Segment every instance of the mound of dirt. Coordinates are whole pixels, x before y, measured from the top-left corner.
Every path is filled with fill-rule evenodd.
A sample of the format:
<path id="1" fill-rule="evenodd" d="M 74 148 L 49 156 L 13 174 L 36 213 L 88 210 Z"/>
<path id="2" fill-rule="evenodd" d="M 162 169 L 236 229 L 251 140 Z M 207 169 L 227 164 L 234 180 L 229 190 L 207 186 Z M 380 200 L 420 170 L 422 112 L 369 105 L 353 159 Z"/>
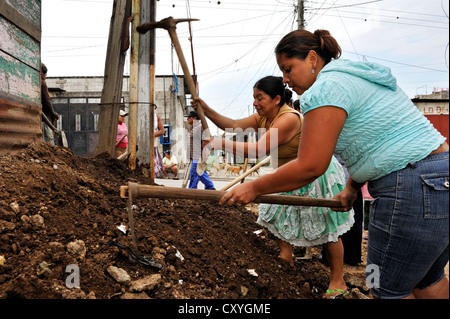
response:
<path id="1" fill-rule="evenodd" d="M 127 200 L 120 197 L 120 186 L 127 185 L 128 181 L 149 184 L 140 167 L 132 172 L 125 163 L 106 156 L 99 156 L 89 159 L 76 156 L 69 150 L 44 143 L 32 144 L 17 155 L 0 156 L 0 298 L 51 299 L 174 299 L 178 298 L 267 299 L 273 298 L 290 299 L 319 299 L 327 288 L 329 270 L 315 259 L 297 261 L 294 269 L 289 269 L 277 260 L 278 250 L 272 237 L 256 223 L 257 215 L 246 207 L 219 206 L 215 203 L 190 200 L 133 199 L 133 213 L 138 250 L 132 252 L 133 242 L 129 227 Z M 345 278 L 352 293 L 349 298 L 367 298 L 368 290 L 365 284 L 364 268 L 362 264 L 346 272 Z M 302 250 L 296 248 L 295 255 L 302 256 Z"/>

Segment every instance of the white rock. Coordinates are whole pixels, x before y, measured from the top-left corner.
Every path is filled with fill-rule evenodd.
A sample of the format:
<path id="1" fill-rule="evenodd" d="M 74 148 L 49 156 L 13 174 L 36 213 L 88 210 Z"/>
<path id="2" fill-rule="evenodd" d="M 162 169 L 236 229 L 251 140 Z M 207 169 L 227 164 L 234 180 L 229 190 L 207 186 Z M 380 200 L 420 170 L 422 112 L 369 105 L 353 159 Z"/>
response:
<path id="1" fill-rule="evenodd" d="M 137 280 L 132 282 L 130 286 L 130 291 L 133 292 L 138 292 L 151 290 L 155 288 L 161 281 L 161 275 L 159 274 L 153 274 Z"/>
<path id="2" fill-rule="evenodd" d="M 124 269 L 113 266 L 109 266 L 107 269 L 108 272 L 118 283 L 125 284 L 129 283 L 131 281 L 131 277 L 129 275 Z"/>
<path id="3" fill-rule="evenodd" d="M 11 202 L 10 206 L 16 214 L 19 213 L 20 209 L 19 205 L 16 201 L 12 203 Z"/>
<path id="4" fill-rule="evenodd" d="M 44 218 L 41 216 L 37 214 L 32 216 L 31 215 L 30 220 L 32 225 L 39 228 L 43 228 L 45 226 L 44 223 Z"/>
<path id="5" fill-rule="evenodd" d="M 84 258 L 86 253 L 86 249 L 84 241 L 80 240 L 75 240 L 77 241 L 71 242 L 67 245 L 67 250 L 68 252 L 76 257 Z"/>

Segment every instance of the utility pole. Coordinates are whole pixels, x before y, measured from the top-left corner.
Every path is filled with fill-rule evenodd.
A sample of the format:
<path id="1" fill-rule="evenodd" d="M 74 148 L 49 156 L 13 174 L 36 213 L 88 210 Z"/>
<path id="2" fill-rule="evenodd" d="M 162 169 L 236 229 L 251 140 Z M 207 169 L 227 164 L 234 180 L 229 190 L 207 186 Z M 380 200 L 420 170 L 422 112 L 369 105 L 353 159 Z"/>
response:
<path id="1" fill-rule="evenodd" d="M 304 30 L 305 28 L 304 11 L 304 0 L 298 0 L 298 8 L 297 6 L 298 14 L 298 30 Z"/>
<path id="2" fill-rule="evenodd" d="M 137 135 L 136 142 L 138 146 L 136 157 L 141 164 L 149 163 L 150 145 L 151 138 L 148 124 L 153 123 L 153 118 L 150 118 L 150 89 L 151 85 L 150 72 L 150 33 L 145 34 L 139 34 L 138 63 L 138 84 L 137 123 Z M 140 20 L 139 24 L 148 23 L 150 22 L 150 2 L 140 0 Z"/>

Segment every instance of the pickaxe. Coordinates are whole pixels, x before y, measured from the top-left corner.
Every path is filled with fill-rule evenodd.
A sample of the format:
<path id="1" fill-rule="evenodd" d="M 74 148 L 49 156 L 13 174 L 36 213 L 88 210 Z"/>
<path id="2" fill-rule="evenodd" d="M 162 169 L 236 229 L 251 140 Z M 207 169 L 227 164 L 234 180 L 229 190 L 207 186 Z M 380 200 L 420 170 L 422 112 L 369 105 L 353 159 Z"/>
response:
<path id="1" fill-rule="evenodd" d="M 226 191 L 191 189 L 184 189 L 173 187 L 168 187 L 149 185 L 141 185 L 137 183 L 128 182 L 128 186 L 120 186 L 120 194 L 121 198 L 128 198 L 129 203 L 131 203 L 131 198 L 147 198 L 170 199 L 192 199 L 208 201 L 217 203 L 227 193 Z M 341 202 L 336 199 L 328 199 L 305 197 L 290 195 L 285 195 L 272 194 L 268 195 L 261 195 L 255 198 L 254 203 L 265 203 L 285 205 L 298 206 L 332 207 L 339 208 L 341 207 Z"/>
<path id="2" fill-rule="evenodd" d="M 195 84 L 191 75 L 186 61 L 176 32 L 176 24 L 182 22 L 197 21 L 200 19 L 175 19 L 172 17 L 168 17 L 156 22 L 145 23 L 140 25 L 135 28 L 140 33 L 144 34 L 151 29 L 158 28 L 162 28 L 168 30 L 172 43 L 175 48 L 178 57 L 183 70 L 184 75 L 190 92 L 193 98 L 199 97 L 198 96 Z M 201 121 L 202 127 L 206 134 L 205 136 L 207 139 L 211 136 L 207 122 L 202 108 L 199 103 L 197 107 L 197 112 Z M 198 163 L 198 171 L 204 171 L 206 168 L 206 164 L 202 159 L 202 162 Z"/>

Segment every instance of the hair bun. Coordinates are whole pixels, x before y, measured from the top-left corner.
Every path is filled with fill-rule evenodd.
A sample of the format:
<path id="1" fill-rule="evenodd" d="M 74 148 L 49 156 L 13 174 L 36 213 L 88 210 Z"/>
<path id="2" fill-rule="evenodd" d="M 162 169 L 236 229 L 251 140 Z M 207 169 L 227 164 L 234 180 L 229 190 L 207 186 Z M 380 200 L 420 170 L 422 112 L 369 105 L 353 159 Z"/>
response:
<path id="1" fill-rule="evenodd" d="M 291 32 L 285 36 L 283 38 L 278 44 L 275 49 L 275 53 L 278 55 L 284 54 L 290 58 L 295 57 L 304 60 L 312 49 L 324 60 L 325 64 L 329 63 L 333 59 L 338 59 L 341 55 L 341 49 L 335 38 L 330 33 L 328 30 L 317 29 L 314 33 L 306 30 L 296 30 Z"/>
<path id="2" fill-rule="evenodd" d="M 329 31 L 320 29 L 314 32 L 314 35 L 319 38 L 320 43 L 320 47 L 321 51 L 324 51 L 325 48 L 324 37 L 329 36 L 331 36 L 330 35 Z"/>
<path id="3" fill-rule="evenodd" d="M 321 38 L 325 36 L 331 36 L 330 32 L 327 30 L 321 29 L 317 29 L 319 30 L 314 31 L 314 33 L 316 36 Z"/>
<path id="4" fill-rule="evenodd" d="M 330 57 L 336 59 L 340 57 L 341 55 L 341 49 L 338 44 L 336 40 L 333 38 L 328 30 L 319 29 L 314 31 L 314 35 L 319 39 L 320 43 L 320 50 L 323 52 L 328 52 Z"/>

